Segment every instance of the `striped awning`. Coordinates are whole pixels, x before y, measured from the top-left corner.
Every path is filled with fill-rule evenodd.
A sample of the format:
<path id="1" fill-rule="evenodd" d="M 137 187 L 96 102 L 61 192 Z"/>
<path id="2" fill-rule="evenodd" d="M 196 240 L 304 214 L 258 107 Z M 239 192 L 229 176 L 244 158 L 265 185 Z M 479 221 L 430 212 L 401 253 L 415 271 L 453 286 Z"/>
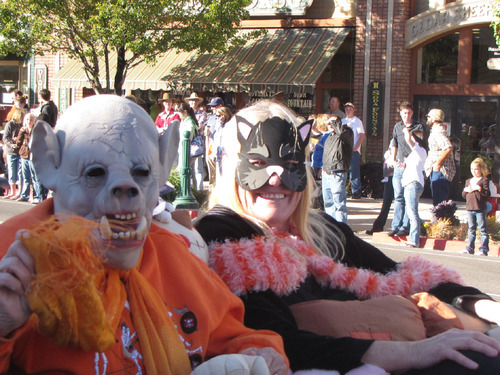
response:
<path id="1" fill-rule="evenodd" d="M 124 85 L 125 89 L 182 90 L 250 92 L 254 91 L 313 92 L 315 84 L 348 34 L 349 28 L 288 28 L 286 29 L 269 29 L 267 34 L 249 41 L 242 46 L 234 48 L 223 54 L 169 51 L 154 64 L 141 63 L 129 71 Z M 52 79 L 54 87 L 90 87 L 79 62 L 72 62 L 65 65 Z M 111 65 L 111 76 L 114 77 L 115 65 Z M 116 59 L 111 56 L 110 61 L 114 64 Z"/>

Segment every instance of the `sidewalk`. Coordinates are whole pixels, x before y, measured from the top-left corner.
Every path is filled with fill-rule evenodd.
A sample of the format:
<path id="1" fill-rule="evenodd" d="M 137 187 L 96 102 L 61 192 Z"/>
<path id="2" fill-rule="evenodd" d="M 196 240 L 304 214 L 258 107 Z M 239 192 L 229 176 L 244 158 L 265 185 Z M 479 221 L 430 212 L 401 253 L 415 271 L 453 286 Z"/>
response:
<path id="1" fill-rule="evenodd" d="M 371 242 L 380 244 L 401 245 L 407 242 L 407 237 L 388 237 L 386 232 L 390 231 L 393 215 L 393 204 L 391 207 L 385 227 L 384 232 L 374 233 L 373 237 L 364 233 L 371 228 L 374 221 L 377 217 L 382 204 L 382 199 L 363 198 L 358 200 L 348 199 L 347 205 L 348 209 L 348 223 L 353 230 L 360 237 Z M 421 248 L 462 252 L 466 246 L 466 241 L 449 240 L 421 237 Z M 423 198 L 419 202 L 419 214 L 421 219 L 426 221 L 431 220 L 432 216 L 431 210 L 432 206 L 432 200 Z M 455 215 L 462 223 L 467 223 L 467 213 L 465 207 L 465 202 L 455 201 L 457 208 Z M 493 256 L 500 256 L 500 244 L 494 244 L 490 240 L 490 254 Z"/>
<path id="2" fill-rule="evenodd" d="M 382 199 L 362 198 L 358 200 L 348 199 L 347 201 L 348 213 L 348 223 L 352 229 L 360 235 L 364 235 L 365 231 L 371 229 L 371 227 L 378 215 L 382 204 Z M 422 198 L 419 202 L 419 214 L 421 219 L 426 221 L 431 220 L 432 215 L 431 211 L 432 205 L 432 199 Z M 461 222 L 467 222 L 467 213 L 465 209 L 465 202 L 455 201 L 457 208 L 455 215 Z M 385 231 L 389 232 L 392 221 L 394 204 L 392 204 L 385 227 Z"/>

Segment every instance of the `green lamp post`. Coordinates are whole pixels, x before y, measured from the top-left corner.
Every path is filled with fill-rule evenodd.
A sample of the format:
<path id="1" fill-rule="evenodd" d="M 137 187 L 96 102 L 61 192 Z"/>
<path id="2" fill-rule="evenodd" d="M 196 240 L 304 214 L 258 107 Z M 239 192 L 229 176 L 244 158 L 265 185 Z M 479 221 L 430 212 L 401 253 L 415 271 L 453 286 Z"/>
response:
<path id="1" fill-rule="evenodd" d="M 176 209 L 180 209 L 197 210 L 199 207 L 198 203 L 193 195 L 191 191 L 191 179 L 190 156 L 190 131 L 185 131 L 182 135 L 182 154 L 180 172 L 180 190 L 173 204 Z"/>

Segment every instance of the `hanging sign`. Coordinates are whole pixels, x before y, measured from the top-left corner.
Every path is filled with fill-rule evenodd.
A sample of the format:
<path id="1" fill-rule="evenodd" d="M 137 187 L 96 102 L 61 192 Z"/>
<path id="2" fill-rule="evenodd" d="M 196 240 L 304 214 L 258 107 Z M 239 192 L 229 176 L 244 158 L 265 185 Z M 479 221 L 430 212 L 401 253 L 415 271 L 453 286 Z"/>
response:
<path id="1" fill-rule="evenodd" d="M 379 136 L 382 125 L 383 112 L 383 88 L 382 84 L 378 81 L 374 81 L 369 84 L 368 101 L 367 122 L 366 120 L 367 131 L 367 135 L 374 137 Z"/>

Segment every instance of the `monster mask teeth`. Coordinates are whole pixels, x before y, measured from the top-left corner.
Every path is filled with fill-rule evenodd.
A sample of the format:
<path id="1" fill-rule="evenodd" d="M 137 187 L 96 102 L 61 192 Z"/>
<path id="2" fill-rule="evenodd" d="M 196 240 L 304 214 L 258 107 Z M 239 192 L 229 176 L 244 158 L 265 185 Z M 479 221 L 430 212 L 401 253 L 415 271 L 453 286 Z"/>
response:
<path id="1" fill-rule="evenodd" d="M 136 231 L 136 235 L 138 240 L 142 240 L 145 236 L 147 231 L 147 221 L 145 216 L 143 216 L 138 226 Z"/>
<path id="2" fill-rule="evenodd" d="M 131 240 L 136 239 L 141 240 L 145 237 L 147 230 L 147 219 L 143 216 L 137 227 L 136 231 L 132 230 L 115 232 L 112 231 L 107 217 L 104 214 L 101 218 L 100 225 L 101 237 L 105 240 L 119 240 Z M 130 217 L 131 219 L 136 217 L 135 213 L 131 214 L 123 215 L 115 215 L 115 217 L 120 217 L 125 216 L 125 218 Z"/>
<path id="3" fill-rule="evenodd" d="M 112 232 L 110 227 L 109 222 L 106 216 L 104 214 L 101 218 L 100 225 L 100 229 L 102 238 L 106 240 L 107 240 L 111 239 L 112 235 Z"/>

